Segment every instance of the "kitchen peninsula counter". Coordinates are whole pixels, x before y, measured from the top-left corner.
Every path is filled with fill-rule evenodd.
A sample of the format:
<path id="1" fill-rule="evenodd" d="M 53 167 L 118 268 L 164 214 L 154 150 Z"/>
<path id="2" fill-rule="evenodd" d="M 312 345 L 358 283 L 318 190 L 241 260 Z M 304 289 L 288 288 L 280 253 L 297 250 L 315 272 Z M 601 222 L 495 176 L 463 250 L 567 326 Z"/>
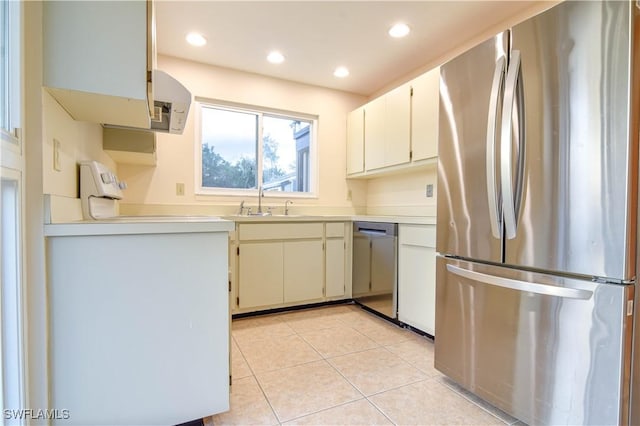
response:
<path id="1" fill-rule="evenodd" d="M 58 236 L 107 235 L 189 233 L 212 232 L 228 232 L 234 230 L 234 225 L 232 221 L 222 219 L 218 217 L 200 216 L 122 216 L 114 218 L 96 221 L 79 221 L 63 223 L 44 224 L 44 234 L 48 237 Z"/>

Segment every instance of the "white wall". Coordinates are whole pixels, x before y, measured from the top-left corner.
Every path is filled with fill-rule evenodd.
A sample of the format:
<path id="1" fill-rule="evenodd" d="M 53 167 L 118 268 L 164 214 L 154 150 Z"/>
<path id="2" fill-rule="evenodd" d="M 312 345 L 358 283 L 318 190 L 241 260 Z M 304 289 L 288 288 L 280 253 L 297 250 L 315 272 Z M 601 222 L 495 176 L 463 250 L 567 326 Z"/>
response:
<path id="1" fill-rule="evenodd" d="M 42 2 L 23 2 L 25 27 L 23 44 L 24 58 L 24 122 L 25 176 L 26 180 L 24 191 L 25 204 L 24 243 L 25 268 L 24 285 L 26 300 L 24 312 L 25 328 L 27 387 L 27 407 L 49 407 L 48 382 L 47 337 L 48 330 L 47 317 L 47 297 L 45 263 L 45 253 L 43 229 L 43 179 L 41 167 L 42 161 L 42 97 L 41 93 L 42 79 Z"/>
<path id="2" fill-rule="evenodd" d="M 366 213 L 370 215 L 429 216 L 436 217 L 436 207 L 437 187 L 436 182 L 437 174 L 435 164 L 426 169 L 398 175 L 387 176 L 370 180 L 368 184 Z M 433 197 L 426 197 L 426 184 L 433 184 Z"/>
<path id="3" fill-rule="evenodd" d="M 73 198 L 79 197 L 78 168 L 78 162 L 88 160 L 96 160 L 102 162 L 117 172 L 116 165 L 102 149 L 102 128 L 99 124 L 76 121 L 67 113 L 47 91 L 43 89 L 42 94 L 43 128 L 43 146 L 42 155 L 43 189 L 44 194 L 50 194 Z M 54 138 L 60 142 L 60 171 L 54 170 L 53 159 L 53 144 Z"/>
<path id="4" fill-rule="evenodd" d="M 346 182 L 346 114 L 365 102 L 366 98 L 362 96 L 203 64 L 164 56 L 158 56 L 158 67 L 172 75 L 190 90 L 193 96 L 318 116 L 318 154 L 319 175 L 318 197 L 314 199 L 294 199 L 292 213 L 344 214 L 363 213 L 366 200 L 366 181 Z M 184 133 L 180 135 L 157 134 L 157 167 L 119 165 L 119 177 L 129 184 L 119 208 L 122 214 L 220 214 L 234 212 L 240 201 L 245 198 L 248 206 L 258 202 L 251 197 L 195 195 L 196 106 L 192 104 Z M 281 208 L 285 199 L 269 199 L 268 193 L 264 203 Z M 185 196 L 176 196 L 176 183 L 185 183 Z"/>

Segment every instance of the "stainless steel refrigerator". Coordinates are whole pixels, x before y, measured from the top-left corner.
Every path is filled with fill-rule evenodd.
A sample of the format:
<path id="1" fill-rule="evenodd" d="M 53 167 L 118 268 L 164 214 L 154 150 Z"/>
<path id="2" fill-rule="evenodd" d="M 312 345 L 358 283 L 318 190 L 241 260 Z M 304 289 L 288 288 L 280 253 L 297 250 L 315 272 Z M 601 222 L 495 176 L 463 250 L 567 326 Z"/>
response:
<path id="1" fill-rule="evenodd" d="M 482 43 L 441 67 L 439 142 L 435 367 L 464 387 L 521 420 L 531 424 L 617 424 L 628 423 L 634 290 L 636 271 L 636 235 L 638 160 L 638 64 L 634 64 L 639 31 L 633 26 L 639 12 L 634 1 L 569 1 L 558 5 Z"/>

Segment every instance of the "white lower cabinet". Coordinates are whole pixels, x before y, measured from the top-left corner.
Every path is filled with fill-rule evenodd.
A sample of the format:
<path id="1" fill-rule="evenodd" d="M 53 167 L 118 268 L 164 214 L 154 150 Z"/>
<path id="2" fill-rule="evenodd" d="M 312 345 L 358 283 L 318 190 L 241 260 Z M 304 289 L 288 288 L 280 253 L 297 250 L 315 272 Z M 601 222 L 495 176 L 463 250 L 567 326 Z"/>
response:
<path id="1" fill-rule="evenodd" d="M 435 225 L 418 225 L 400 224 L 399 229 L 398 284 L 398 319 L 402 322 L 429 334 L 435 336 L 435 261 L 436 257 L 435 242 Z"/>
<path id="2" fill-rule="evenodd" d="M 325 297 L 334 299 L 345 296 L 347 287 L 346 273 L 347 273 L 346 263 L 348 258 L 347 253 L 347 249 L 346 236 L 349 235 L 347 224 L 340 222 L 330 222 L 325 224 L 325 237 L 326 241 L 325 260 Z"/>
<path id="3" fill-rule="evenodd" d="M 283 302 L 283 279 L 284 275 L 283 266 L 283 244 L 279 242 L 258 242 L 256 243 L 244 243 L 240 244 L 241 260 L 239 264 L 239 281 L 238 306 L 241 308 L 279 304 Z"/>
<path id="4" fill-rule="evenodd" d="M 237 271 L 237 279 L 234 286 L 237 297 L 234 310 L 242 312 L 248 312 L 293 305 L 318 302 L 328 299 L 334 300 L 346 296 L 346 272 L 347 259 L 346 230 L 349 229 L 345 223 L 327 222 L 295 223 L 239 223 L 238 228 L 238 247 L 235 265 L 230 263 L 232 270 Z"/>
<path id="5" fill-rule="evenodd" d="M 338 238 L 334 239 L 327 239 L 326 244 L 325 272 L 326 292 L 326 297 L 331 298 L 337 297 L 345 295 L 345 280 L 346 246 L 344 238 Z"/>
<path id="6" fill-rule="evenodd" d="M 288 241 L 283 243 L 284 249 L 284 301 L 285 303 L 319 299 L 323 297 L 324 272 L 323 257 L 323 244 L 320 239 L 319 241 Z"/>

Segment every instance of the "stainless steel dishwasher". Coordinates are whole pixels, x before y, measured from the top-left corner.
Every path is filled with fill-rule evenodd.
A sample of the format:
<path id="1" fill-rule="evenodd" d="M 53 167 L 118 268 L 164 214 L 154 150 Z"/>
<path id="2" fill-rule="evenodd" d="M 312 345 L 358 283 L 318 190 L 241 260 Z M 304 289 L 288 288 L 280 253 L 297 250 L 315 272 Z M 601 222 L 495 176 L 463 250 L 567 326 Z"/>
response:
<path id="1" fill-rule="evenodd" d="M 352 291 L 354 300 L 368 309 L 381 314 L 391 319 L 397 319 L 397 241 L 398 227 L 396 223 L 361 222 L 354 222 L 353 239 L 353 246 Z"/>

